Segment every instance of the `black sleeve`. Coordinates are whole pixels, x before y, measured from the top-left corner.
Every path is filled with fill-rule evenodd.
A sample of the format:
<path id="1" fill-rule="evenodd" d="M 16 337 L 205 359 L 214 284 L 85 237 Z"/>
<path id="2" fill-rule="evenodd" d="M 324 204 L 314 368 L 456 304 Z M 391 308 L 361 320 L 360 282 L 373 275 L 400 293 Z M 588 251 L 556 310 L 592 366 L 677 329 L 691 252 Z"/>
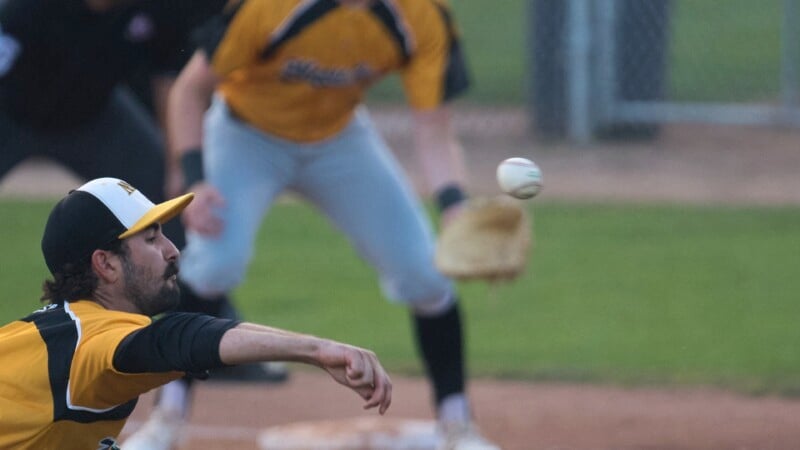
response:
<path id="1" fill-rule="evenodd" d="M 209 60 L 212 58 L 218 46 L 223 39 L 231 22 L 241 7 L 244 1 L 239 1 L 225 8 L 221 13 L 213 17 L 200 26 L 195 29 L 192 34 L 192 39 L 193 43 L 197 49 L 204 51 Z"/>
<path id="2" fill-rule="evenodd" d="M 464 93 L 470 86 L 470 79 L 466 60 L 459 37 L 450 10 L 442 4 L 436 3 L 447 28 L 450 41 L 450 45 L 443 91 L 445 101 L 451 100 Z"/>
<path id="3" fill-rule="evenodd" d="M 115 370 L 126 373 L 138 373 L 174 371 L 199 372 L 224 366 L 219 355 L 219 343 L 224 333 L 239 324 L 239 321 L 215 318 L 210 316 L 188 313 L 170 313 L 155 321 L 150 325 L 134 332 L 123 339 L 114 354 L 113 363 Z"/>

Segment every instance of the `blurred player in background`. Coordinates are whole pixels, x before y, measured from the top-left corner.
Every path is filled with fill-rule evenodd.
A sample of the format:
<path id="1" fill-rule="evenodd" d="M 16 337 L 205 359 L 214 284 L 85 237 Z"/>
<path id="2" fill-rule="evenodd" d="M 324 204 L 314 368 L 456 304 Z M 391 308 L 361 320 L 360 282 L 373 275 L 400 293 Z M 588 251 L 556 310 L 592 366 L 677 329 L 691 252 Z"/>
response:
<path id="1" fill-rule="evenodd" d="M 180 11 L 178 2 L 103 0 L 6 0 L 0 3 L 0 164 L 0 177 L 29 156 L 43 156 L 63 164 L 83 178 L 89 179 L 104 175 L 123 176 L 157 201 L 163 199 L 165 163 L 162 138 L 157 124 L 121 85 L 130 73 L 146 65 L 152 65 L 157 75 L 153 77 L 155 105 L 164 105 L 169 87 L 191 52 L 186 41 L 187 31 L 175 17 Z M 177 229 L 169 235 L 179 245 L 183 244 L 182 232 Z"/>
<path id="2" fill-rule="evenodd" d="M 155 205 L 129 183 L 115 178 L 99 178 L 73 190 L 52 208 L 42 239 L 42 253 L 53 278 L 43 283 L 44 299 L 50 304 L 26 317 L 0 328 L 0 449 L 119 449 L 115 440 L 137 402 L 138 396 L 187 372 L 199 373 L 218 366 L 265 360 L 296 361 L 314 365 L 328 372 L 336 381 L 360 394 L 367 408 L 377 407 L 382 415 L 391 404 L 391 381 L 372 352 L 347 345 L 255 324 L 197 314 L 167 313 L 154 322 L 150 317 L 166 312 L 180 301 L 176 276 L 179 271 L 179 251 L 161 231 L 161 225 L 177 215 L 193 198 L 189 194 Z"/>
<path id="3" fill-rule="evenodd" d="M 155 201 L 164 199 L 166 165 L 163 136 L 158 121 L 123 84 L 134 73 L 150 73 L 155 116 L 163 116 L 168 92 L 177 74 L 194 52 L 189 40 L 190 29 L 221 10 L 226 0 L 1 0 L 0 5 L 0 179 L 21 161 L 34 156 L 46 157 L 62 164 L 84 179 L 112 176 L 126 179 Z M 273 381 L 285 377 L 285 372 L 268 373 L 258 364 L 224 370 L 211 379 L 226 375 L 253 380 Z M 179 221 L 172 221 L 164 231 L 180 249 L 185 245 L 184 232 Z M 199 311 L 218 316 L 235 317 L 236 313 L 230 304 L 216 303 L 213 309 Z"/>
<path id="4" fill-rule="evenodd" d="M 409 307 L 420 352 L 433 388 L 435 406 L 446 449 L 496 449 L 477 432 L 465 389 L 465 371 L 461 317 L 453 282 L 439 273 L 433 265 L 434 236 L 424 209 L 361 103 L 368 87 L 391 72 L 399 73 L 413 114 L 415 142 L 422 174 L 446 222 L 464 198 L 465 171 L 462 150 L 451 129 L 447 102 L 468 88 L 468 77 L 449 8 L 443 0 L 245 0 L 232 2 L 224 13 L 199 30 L 199 49 L 179 77 L 171 95 L 168 112 L 170 146 L 180 157 L 185 186 L 197 193 L 197 200 L 183 214 L 188 240 L 181 277 L 199 304 L 222 298 L 242 282 L 260 224 L 278 194 L 290 189 L 309 200 L 346 234 L 358 251 L 378 271 L 385 296 Z M 148 438 L 178 435 L 165 418 L 181 416 L 182 386 L 172 384 L 161 392 L 161 405 L 141 431 L 125 444 L 127 449 L 168 448 L 172 442 L 155 446 Z"/>

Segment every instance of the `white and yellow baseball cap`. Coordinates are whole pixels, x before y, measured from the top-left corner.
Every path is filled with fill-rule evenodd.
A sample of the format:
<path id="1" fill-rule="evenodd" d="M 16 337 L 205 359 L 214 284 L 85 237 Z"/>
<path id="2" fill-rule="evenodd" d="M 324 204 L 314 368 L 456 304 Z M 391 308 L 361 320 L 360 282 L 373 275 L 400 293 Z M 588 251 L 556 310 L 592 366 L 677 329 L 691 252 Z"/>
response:
<path id="1" fill-rule="evenodd" d="M 48 218 L 41 243 L 42 250 L 47 266 L 52 274 L 61 271 L 65 264 L 78 262 L 92 254 L 94 250 L 107 246 L 117 239 L 124 239 L 144 230 L 154 223 L 162 224 L 178 215 L 193 199 L 194 194 L 189 193 L 156 205 L 127 182 L 116 178 L 100 178 L 91 181 L 72 191 L 55 205 Z"/>

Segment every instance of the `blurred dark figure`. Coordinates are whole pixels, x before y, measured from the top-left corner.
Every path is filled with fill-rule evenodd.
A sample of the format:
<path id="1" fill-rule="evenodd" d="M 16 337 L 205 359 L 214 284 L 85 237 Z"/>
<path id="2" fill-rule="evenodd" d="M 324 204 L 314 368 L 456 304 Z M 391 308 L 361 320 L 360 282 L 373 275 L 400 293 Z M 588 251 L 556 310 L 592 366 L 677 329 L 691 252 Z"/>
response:
<path id="1" fill-rule="evenodd" d="M 165 152 L 159 124 L 121 83 L 133 73 L 146 69 L 150 75 L 153 108 L 157 112 L 166 102 L 166 96 L 174 78 L 193 52 L 188 41 L 188 33 L 194 25 L 222 8 L 225 0 L 0 0 L 0 158 L 0 180 L 21 161 L 33 156 L 45 157 L 57 161 L 85 179 L 108 176 L 126 179 L 156 202 L 163 201 L 165 182 Z M 179 221 L 173 221 L 165 231 L 180 248 L 184 243 L 184 234 Z"/>

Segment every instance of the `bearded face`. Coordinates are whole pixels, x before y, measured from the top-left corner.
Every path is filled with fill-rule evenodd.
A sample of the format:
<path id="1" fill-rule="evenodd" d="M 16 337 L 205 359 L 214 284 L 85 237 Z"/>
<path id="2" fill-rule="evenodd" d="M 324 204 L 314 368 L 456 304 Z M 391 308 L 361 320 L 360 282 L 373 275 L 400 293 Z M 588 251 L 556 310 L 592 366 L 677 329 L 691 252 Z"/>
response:
<path id="1" fill-rule="evenodd" d="M 176 279 L 178 271 L 178 265 L 174 262 L 169 262 L 163 271 L 157 271 L 150 267 L 143 265 L 138 265 L 128 258 L 123 258 L 123 271 L 125 279 L 125 293 L 130 300 L 139 310 L 144 315 L 153 316 L 174 308 L 179 304 L 180 293 Z"/>

